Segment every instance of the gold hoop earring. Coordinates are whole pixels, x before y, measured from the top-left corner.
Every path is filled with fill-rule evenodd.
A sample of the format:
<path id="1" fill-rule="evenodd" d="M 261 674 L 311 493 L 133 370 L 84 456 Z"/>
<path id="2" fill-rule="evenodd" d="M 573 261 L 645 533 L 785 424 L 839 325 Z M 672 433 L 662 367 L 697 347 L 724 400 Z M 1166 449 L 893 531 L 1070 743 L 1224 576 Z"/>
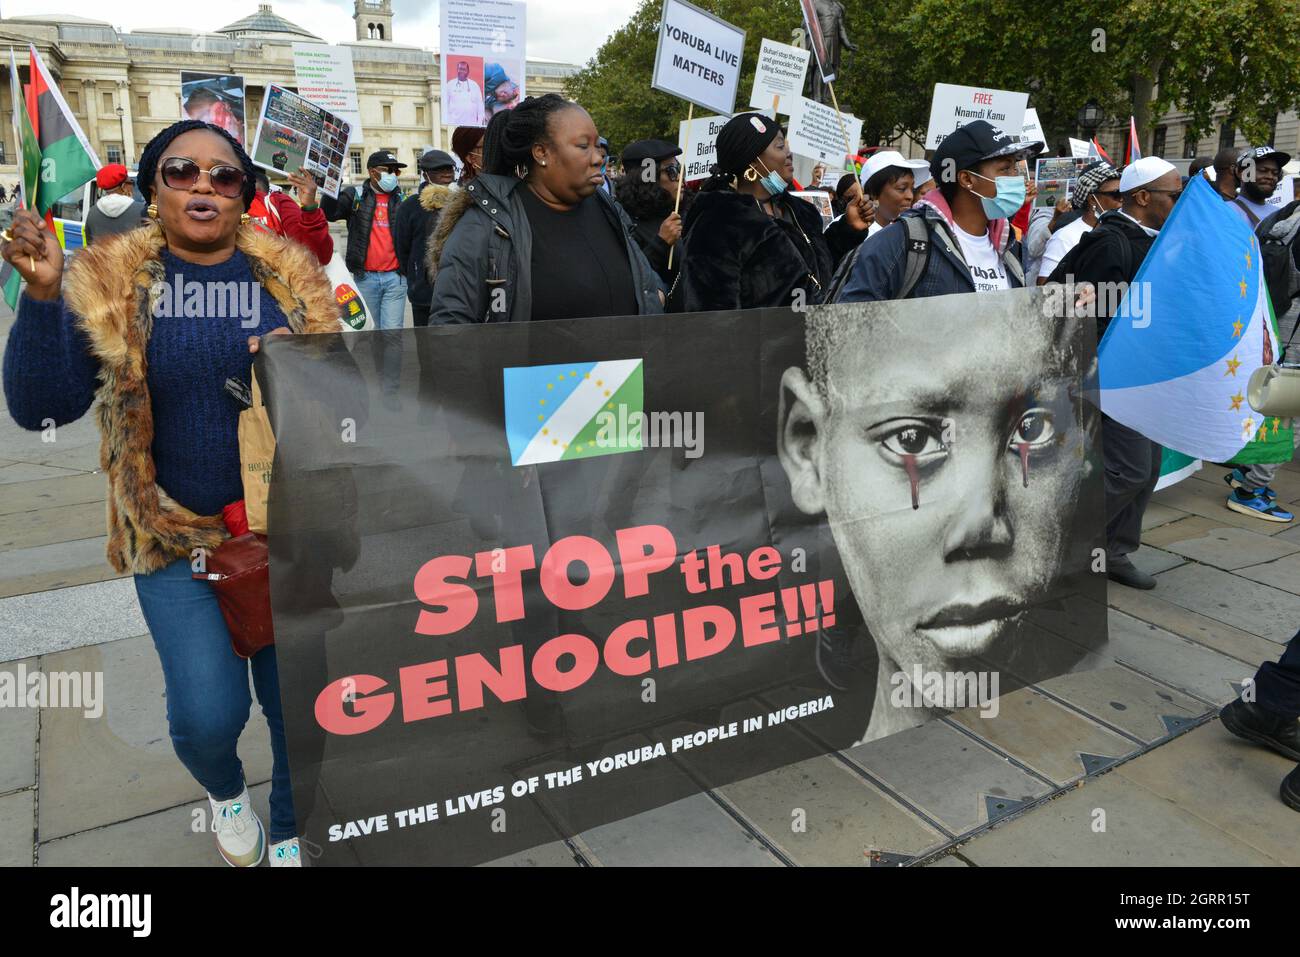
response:
<path id="1" fill-rule="evenodd" d="M 246 212 L 241 213 L 240 222 L 241 226 L 243 225 L 247 225 L 252 219 L 251 215 Z"/>
<path id="2" fill-rule="evenodd" d="M 146 208 L 146 215 L 151 219 L 157 220 L 158 216 L 158 208 L 156 203 L 150 203 Z"/>
<path id="3" fill-rule="evenodd" d="M 745 170 L 743 175 L 746 181 L 753 183 L 758 181 L 760 177 L 758 173 L 754 170 L 752 166 L 748 166 Z"/>

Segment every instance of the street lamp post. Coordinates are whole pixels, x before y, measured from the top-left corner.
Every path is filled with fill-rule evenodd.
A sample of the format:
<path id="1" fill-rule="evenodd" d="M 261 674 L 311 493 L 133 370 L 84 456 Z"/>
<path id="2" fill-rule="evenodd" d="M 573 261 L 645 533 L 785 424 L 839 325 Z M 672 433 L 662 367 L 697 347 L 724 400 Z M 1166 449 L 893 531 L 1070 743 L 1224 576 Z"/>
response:
<path id="1" fill-rule="evenodd" d="M 119 104 L 115 111 L 119 119 L 121 142 L 121 161 L 125 164 L 126 154 L 125 156 L 126 145 L 126 141 L 124 121 L 124 108 Z"/>
<path id="2" fill-rule="evenodd" d="M 1083 132 L 1085 138 L 1090 140 L 1094 138 L 1097 130 L 1104 120 L 1104 113 L 1099 105 L 1095 101 L 1090 99 L 1078 112 L 1076 118 L 1077 123 Z"/>

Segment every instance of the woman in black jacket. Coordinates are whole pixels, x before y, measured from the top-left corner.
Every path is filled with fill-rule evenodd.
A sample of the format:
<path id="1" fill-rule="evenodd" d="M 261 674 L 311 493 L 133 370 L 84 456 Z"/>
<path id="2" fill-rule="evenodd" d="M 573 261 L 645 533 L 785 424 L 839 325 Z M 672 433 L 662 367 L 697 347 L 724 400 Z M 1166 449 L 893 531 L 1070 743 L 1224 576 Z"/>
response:
<path id="1" fill-rule="evenodd" d="M 521 321 L 662 313 L 662 285 L 632 236 L 631 221 L 599 186 L 603 180 L 597 130 L 584 108 L 555 94 L 527 98 L 517 108 L 496 113 L 484 134 L 484 170 L 445 206 L 429 245 L 426 269 L 435 278 L 430 324 Z"/>
<path id="2" fill-rule="evenodd" d="M 717 161 L 686 216 L 681 244 L 682 266 L 670 300 L 675 311 L 701 311 L 814 304 L 820 301 L 823 288 L 828 286 L 834 264 L 822 233 L 822 219 L 814 206 L 787 193 L 793 177 L 792 157 L 779 124 L 762 114 L 752 113 L 734 116 L 717 136 Z"/>

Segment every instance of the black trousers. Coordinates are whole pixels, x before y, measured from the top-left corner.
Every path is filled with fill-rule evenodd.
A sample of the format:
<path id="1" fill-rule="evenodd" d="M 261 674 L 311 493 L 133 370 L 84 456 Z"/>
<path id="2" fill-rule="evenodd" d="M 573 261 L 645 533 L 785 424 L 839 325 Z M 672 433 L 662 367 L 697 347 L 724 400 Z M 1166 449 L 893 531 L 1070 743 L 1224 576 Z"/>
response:
<path id="1" fill-rule="evenodd" d="M 1107 416 L 1102 417 L 1102 447 L 1105 469 L 1104 483 L 1107 518 L 1107 558 L 1111 561 L 1123 560 L 1140 547 L 1142 517 L 1159 478 L 1162 448 L 1144 436 Z"/>
<path id="2" fill-rule="evenodd" d="M 431 309 L 431 303 L 424 303 L 422 304 L 411 301 L 411 307 L 414 327 L 424 327 L 428 326 Z"/>
<path id="3" fill-rule="evenodd" d="M 1300 631 L 1288 643 L 1278 661 L 1262 663 L 1255 677 L 1256 703 L 1267 709 L 1294 717 L 1300 717 Z"/>

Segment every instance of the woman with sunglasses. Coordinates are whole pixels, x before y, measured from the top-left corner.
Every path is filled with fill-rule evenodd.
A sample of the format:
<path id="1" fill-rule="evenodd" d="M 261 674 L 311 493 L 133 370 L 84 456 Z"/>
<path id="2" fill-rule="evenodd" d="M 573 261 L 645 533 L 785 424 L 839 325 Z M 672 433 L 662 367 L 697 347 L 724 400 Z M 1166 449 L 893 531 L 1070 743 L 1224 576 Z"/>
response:
<path id="1" fill-rule="evenodd" d="M 119 572 L 131 572 L 143 614 L 163 666 L 170 736 L 179 759 L 208 794 L 219 853 L 231 866 L 255 866 L 269 851 L 272 865 L 300 866 L 274 648 L 268 646 L 248 661 L 237 656 L 210 584 L 192 578 L 191 556 L 217 547 L 226 536 L 222 509 L 243 498 L 237 431 L 239 407 L 224 389 L 227 378 L 249 379 L 251 358 L 262 335 L 336 331 L 339 311 L 330 286 L 312 253 L 296 242 L 264 232 L 245 220 L 255 191 L 253 162 L 232 136 L 213 124 L 186 119 L 151 139 L 140 160 L 138 182 L 151 223 L 81 250 L 66 275 L 59 243 L 43 222 L 25 210 L 17 213 L 0 252 L 27 282 L 4 356 L 3 381 L 9 412 L 18 425 L 33 430 L 76 421 L 98 400 L 102 466 L 108 477 L 107 561 Z M 236 745 L 250 712 L 249 668 L 270 731 L 273 757 L 269 835 L 252 809 Z"/>
<path id="2" fill-rule="evenodd" d="M 468 185 L 481 171 L 483 163 L 482 143 L 485 131 L 483 127 L 472 127 L 462 126 L 455 129 L 451 138 L 451 150 L 459 159 L 461 163 L 460 175 L 457 181 L 461 187 Z"/>
<path id="3" fill-rule="evenodd" d="M 682 149 L 664 140 L 649 139 L 632 142 L 624 150 L 621 158 L 624 173 L 615 186 L 615 198 L 633 220 L 635 239 L 653 268 L 667 286 L 671 286 L 681 262 L 677 257 L 669 269 L 669 253 L 680 237 L 682 217 L 689 207 L 692 194 L 683 189 L 680 211 L 673 211 L 682 170 L 679 158 Z"/>

